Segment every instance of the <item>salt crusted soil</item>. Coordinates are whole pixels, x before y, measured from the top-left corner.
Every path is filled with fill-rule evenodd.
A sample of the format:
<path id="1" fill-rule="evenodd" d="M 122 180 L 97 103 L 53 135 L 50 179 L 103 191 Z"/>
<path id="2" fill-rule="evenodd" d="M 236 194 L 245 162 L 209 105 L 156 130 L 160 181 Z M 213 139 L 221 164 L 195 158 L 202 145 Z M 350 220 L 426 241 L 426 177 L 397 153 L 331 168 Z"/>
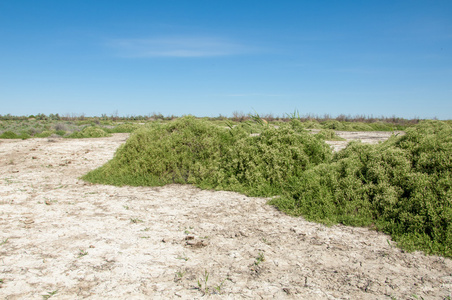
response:
<path id="1" fill-rule="evenodd" d="M 204 298 L 221 299 L 443 299 L 452 296 L 452 260 L 434 256 L 426 256 L 421 253 L 407 253 L 397 248 L 388 236 L 366 229 L 341 226 L 328 227 L 285 215 L 266 203 L 266 199 L 247 197 L 234 192 L 204 191 L 190 186 L 172 185 L 161 187 L 119 187 L 89 184 L 77 178 L 112 158 L 115 151 L 127 138 L 128 134 L 116 134 L 112 137 L 96 139 L 58 139 L 0 140 L 0 299 L 199 299 Z M 376 133 L 366 138 L 371 141 L 382 136 Z M 348 133 L 350 139 L 364 135 Z"/>

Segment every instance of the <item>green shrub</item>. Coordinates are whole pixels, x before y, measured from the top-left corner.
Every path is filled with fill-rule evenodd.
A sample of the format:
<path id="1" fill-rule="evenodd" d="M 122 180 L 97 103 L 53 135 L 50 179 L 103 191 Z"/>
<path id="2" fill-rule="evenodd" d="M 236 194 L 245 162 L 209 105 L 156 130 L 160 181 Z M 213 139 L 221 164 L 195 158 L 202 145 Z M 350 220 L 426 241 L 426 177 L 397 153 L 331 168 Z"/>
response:
<path id="1" fill-rule="evenodd" d="M 126 123 L 124 124 L 120 124 L 110 129 L 106 129 L 107 132 L 112 133 L 130 133 L 141 127 L 142 125 L 130 123 Z"/>
<path id="2" fill-rule="evenodd" d="M 360 122 L 348 122 L 342 121 L 342 122 L 335 120 L 329 120 L 321 123 L 321 128 L 326 129 L 330 129 L 342 131 L 385 131 L 404 130 L 407 126 L 401 126 L 395 125 L 391 123 L 381 122 L 366 123 Z"/>
<path id="3" fill-rule="evenodd" d="M 191 183 L 201 187 L 234 190 L 255 195 L 268 195 L 280 192 L 289 177 L 301 175 L 303 171 L 312 166 L 329 160 L 332 156 L 330 148 L 303 129 L 300 122 L 294 121 L 278 129 L 267 125 L 243 124 L 227 129 L 193 117 L 185 117 L 166 124 L 153 124 L 137 130 L 117 152 L 115 158 L 99 169 L 88 174 L 84 178 L 90 181 L 122 185 L 160 185 L 168 183 Z M 260 130 L 260 134 L 250 134 L 250 131 Z"/>
<path id="4" fill-rule="evenodd" d="M 103 128 L 92 126 L 88 126 L 90 127 L 86 127 L 81 131 L 77 132 L 73 132 L 73 133 L 67 136 L 67 138 L 93 138 L 106 137 L 111 135 L 106 132 L 102 129 Z"/>
<path id="5" fill-rule="evenodd" d="M 315 135 L 315 137 L 322 140 L 331 141 L 344 141 L 346 140 L 342 138 L 337 135 L 336 134 L 334 130 L 330 129 L 324 129 Z"/>
<path id="6" fill-rule="evenodd" d="M 368 124 L 369 127 L 371 127 L 371 130 L 376 131 L 391 131 L 396 130 L 394 124 L 379 122 L 376 122 Z"/>
<path id="7" fill-rule="evenodd" d="M 332 157 L 332 153 L 325 141 L 303 130 L 304 125 L 295 119 L 276 128 L 263 122 L 243 123 L 228 129 L 191 117 L 184 117 L 164 124 L 153 123 L 136 130 L 124 145 L 119 148 L 113 159 L 103 166 L 85 175 L 84 179 L 93 182 L 120 185 L 161 185 L 169 183 L 190 183 L 200 187 L 239 191 L 249 195 L 262 196 L 281 195 L 269 202 L 289 214 L 328 224 L 342 223 L 347 225 L 366 226 L 388 233 L 405 249 L 452 256 L 452 127 L 450 123 L 427 121 L 409 129 L 404 136 L 393 136 L 388 141 L 375 145 L 353 142 Z M 332 131 L 324 131 L 323 135 L 328 135 Z M 333 121 L 329 126 L 338 127 Z"/>
<path id="8" fill-rule="evenodd" d="M 0 136 L 0 138 L 5 139 L 20 139 L 20 137 L 15 133 L 11 131 L 7 131 L 3 132 Z"/>
<path id="9" fill-rule="evenodd" d="M 81 126 L 86 125 L 94 126 L 97 125 L 93 120 L 85 119 L 81 120 L 78 120 L 75 122 L 77 126 Z"/>
<path id="10" fill-rule="evenodd" d="M 54 131 L 44 131 L 38 134 L 35 134 L 35 137 L 39 138 L 43 138 L 51 136 L 53 133 L 54 135 Z"/>
<path id="11" fill-rule="evenodd" d="M 156 123 L 139 129 L 134 132 L 123 146 L 118 149 L 115 158 L 102 167 L 88 174 L 84 178 L 90 181 L 121 185 L 161 185 L 169 183 L 196 183 L 205 178 L 209 178 L 219 167 L 219 159 L 224 147 L 232 137 L 227 130 L 211 125 L 204 121 L 198 120 L 193 117 L 186 117 L 164 124 Z"/>
<path id="12" fill-rule="evenodd" d="M 344 131 L 376 131 L 376 129 L 371 125 L 373 124 L 368 124 L 360 122 L 350 123 L 352 122 L 346 122 L 348 123 L 344 123 Z"/>
<path id="13" fill-rule="evenodd" d="M 329 120 L 321 123 L 322 127 L 322 128 L 326 129 L 339 130 L 346 130 L 346 126 L 344 122 L 340 122 L 336 120 Z"/>
<path id="14" fill-rule="evenodd" d="M 216 178 L 216 188 L 238 191 L 251 195 L 260 196 L 268 196 L 280 193 L 290 178 L 301 176 L 305 170 L 313 166 L 331 160 L 331 151 L 328 145 L 313 136 L 302 128 L 300 121 L 293 120 L 288 124 L 284 124 L 278 129 L 271 126 L 264 126 L 259 136 L 245 135 L 236 141 L 222 157 L 221 167 Z"/>
<path id="15" fill-rule="evenodd" d="M 302 123 L 302 124 L 304 128 L 311 129 L 322 129 L 322 126 L 319 122 L 315 120 L 309 120 Z"/>
<path id="16" fill-rule="evenodd" d="M 57 131 L 66 131 L 68 130 L 66 124 L 62 123 L 57 123 L 54 125 L 54 129 Z"/>
<path id="17" fill-rule="evenodd" d="M 30 138 L 30 136 L 29 134 L 25 132 L 21 132 L 20 134 L 17 134 L 11 131 L 5 131 L 0 135 L 0 139 L 26 139 Z"/>
<path id="18" fill-rule="evenodd" d="M 351 143 L 346 149 L 336 154 L 331 164 L 323 164 L 309 170 L 302 176 L 292 181 L 281 198 L 273 200 L 272 204 L 293 215 L 302 215 L 309 219 L 329 224 L 338 223 L 360 226 L 370 226 L 389 234 L 405 248 L 409 250 L 420 250 L 452 257 L 452 126 L 442 122 L 424 122 L 413 128 L 409 128 L 405 136 L 392 138 L 386 142 L 378 145 L 364 145 L 358 142 Z"/>

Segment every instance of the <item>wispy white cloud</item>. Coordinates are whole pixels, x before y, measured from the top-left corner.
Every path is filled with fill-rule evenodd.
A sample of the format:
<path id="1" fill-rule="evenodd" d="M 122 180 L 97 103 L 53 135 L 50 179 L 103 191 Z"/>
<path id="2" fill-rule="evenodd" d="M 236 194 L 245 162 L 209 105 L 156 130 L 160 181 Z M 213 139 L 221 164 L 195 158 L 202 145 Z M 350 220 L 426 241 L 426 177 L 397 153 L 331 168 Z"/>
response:
<path id="1" fill-rule="evenodd" d="M 367 75 L 376 74 L 382 71 L 381 69 L 369 68 L 352 67 L 348 68 L 339 68 L 323 70 L 327 72 L 340 73 L 356 74 Z"/>
<path id="2" fill-rule="evenodd" d="M 226 94 L 221 96 L 232 97 L 284 97 L 289 95 L 280 94 L 259 93 L 239 93 L 235 94 Z"/>
<path id="3" fill-rule="evenodd" d="M 240 54 L 249 52 L 249 48 L 243 45 L 225 39 L 208 37 L 166 37 L 164 38 L 123 39 L 115 39 L 109 40 L 107 44 L 118 52 L 118 56 L 135 58 L 166 57 L 200 57 L 223 56 Z"/>

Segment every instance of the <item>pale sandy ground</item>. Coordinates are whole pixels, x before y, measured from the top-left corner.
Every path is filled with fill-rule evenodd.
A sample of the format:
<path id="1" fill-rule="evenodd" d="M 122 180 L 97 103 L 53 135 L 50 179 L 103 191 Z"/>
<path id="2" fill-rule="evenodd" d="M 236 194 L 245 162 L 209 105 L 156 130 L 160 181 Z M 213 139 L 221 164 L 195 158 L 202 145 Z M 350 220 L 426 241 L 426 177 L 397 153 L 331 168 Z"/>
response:
<path id="1" fill-rule="evenodd" d="M 126 140 L 128 134 L 117 134 L 110 138 L 69 140 L 56 138 L 52 139 L 0 140 L 0 299 L 11 299 L 238 299 L 443 299 L 452 295 L 452 260 L 434 256 L 426 256 L 421 253 L 407 253 L 397 248 L 388 236 L 366 229 L 341 226 L 328 227 L 285 215 L 266 203 L 266 199 L 247 197 L 234 192 L 204 191 L 190 186 L 172 185 L 157 188 L 145 187 L 119 187 L 87 184 L 77 178 L 111 159 L 117 147 Z M 375 132 L 374 137 L 383 138 L 385 134 Z M 347 133 L 351 139 L 359 134 Z"/>

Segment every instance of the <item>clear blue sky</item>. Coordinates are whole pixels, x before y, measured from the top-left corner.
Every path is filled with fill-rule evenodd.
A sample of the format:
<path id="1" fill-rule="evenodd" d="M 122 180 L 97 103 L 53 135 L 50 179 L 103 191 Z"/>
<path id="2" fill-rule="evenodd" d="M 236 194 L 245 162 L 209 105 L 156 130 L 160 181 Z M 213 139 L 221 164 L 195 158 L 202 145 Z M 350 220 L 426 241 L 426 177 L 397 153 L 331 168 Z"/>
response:
<path id="1" fill-rule="evenodd" d="M 146 0 L 80 0 L 74 1 L 52 0 L 0 0 L 0 114 L 25 115 L 44 113 L 99 115 L 146 115 L 155 112 L 165 115 L 230 116 L 234 111 L 268 113 L 282 116 L 297 109 L 301 114 L 362 115 L 452 119 L 452 0 L 360 1 L 282 1 Z"/>

